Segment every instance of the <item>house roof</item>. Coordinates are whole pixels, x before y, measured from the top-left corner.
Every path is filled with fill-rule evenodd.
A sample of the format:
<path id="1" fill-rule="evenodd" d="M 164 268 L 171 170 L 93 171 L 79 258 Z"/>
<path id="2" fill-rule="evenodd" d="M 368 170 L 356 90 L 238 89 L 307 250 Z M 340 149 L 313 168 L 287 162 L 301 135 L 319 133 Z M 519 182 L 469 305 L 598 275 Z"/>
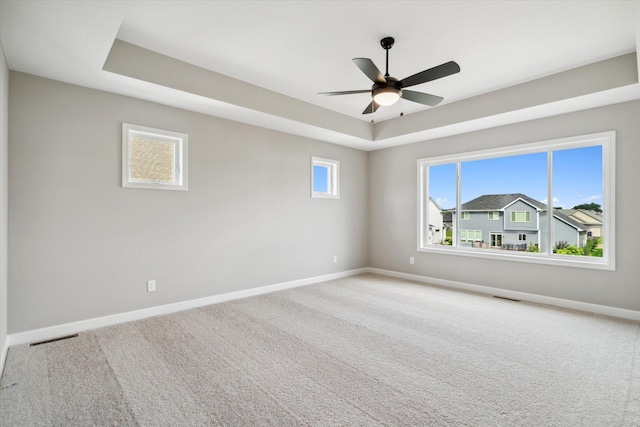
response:
<path id="1" fill-rule="evenodd" d="M 502 210 L 519 199 L 527 203 L 540 210 L 544 210 L 548 207 L 546 205 L 522 193 L 514 193 L 510 194 L 494 194 L 482 195 L 461 205 L 462 210 L 469 211 L 490 211 Z"/>
<path id="2" fill-rule="evenodd" d="M 589 216 L 595 220 L 592 222 L 582 222 L 585 224 L 601 224 L 605 221 L 602 215 L 594 211 L 582 209 L 560 209 L 555 211 L 560 212 L 568 216 L 570 216 L 577 212 L 584 213 L 582 214 Z"/>
<path id="3" fill-rule="evenodd" d="M 558 209 L 553 212 L 553 216 L 563 221 L 577 229 L 579 231 L 584 231 L 584 224 L 581 223 L 577 221 L 565 214 L 561 212 L 560 213 Z"/>
<path id="4" fill-rule="evenodd" d="M 436 201 L 431 197 L 429 197 L 429 199 L 434 205 L 438 210 L 442 211 L 442 209 Z"/>
<path id="5" fill-rule="evenodd" d="M 542 211 L 547 211 L 547 205 L 521 193 L 514 193 L 510 194 L 490 194 L 480 196 L 462 205 L 461 210 L 466 211 L 495 211 L 502 210 L 519 200 L 521 200 Z M 553 210 L 553 216 L 575 228 L 579 231 L 584 231 L 583 224 L 575 220 L 560 210 Z"/>

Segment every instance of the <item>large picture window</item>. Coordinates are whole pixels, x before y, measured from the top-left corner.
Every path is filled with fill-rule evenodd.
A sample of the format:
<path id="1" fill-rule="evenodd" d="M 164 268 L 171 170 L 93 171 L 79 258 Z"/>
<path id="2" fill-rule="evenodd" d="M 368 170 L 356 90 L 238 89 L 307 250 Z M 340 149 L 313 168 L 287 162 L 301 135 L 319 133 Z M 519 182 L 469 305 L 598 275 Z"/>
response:
<path id="1" fill-rule="evenodd" d="M 615 245 L 614 210 L 615 131 L 603 133 L 418 160 L 419 186 L 419 223 L 418 250 L 453 254 L 602 269 L 615 269 L 614 256 Z M 440 225 L 441 232 L 438 239 L 428 238 L 434 225 Z"/>

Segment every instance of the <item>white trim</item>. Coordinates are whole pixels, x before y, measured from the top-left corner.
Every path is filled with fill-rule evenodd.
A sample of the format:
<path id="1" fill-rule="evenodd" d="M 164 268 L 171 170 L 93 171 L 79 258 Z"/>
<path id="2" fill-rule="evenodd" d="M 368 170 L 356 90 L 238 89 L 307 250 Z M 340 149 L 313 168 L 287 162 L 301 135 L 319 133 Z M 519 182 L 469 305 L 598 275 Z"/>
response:
<path id="1" fill-rule="evenodd" d="M 325 198 L 340 199 L 340 161 L 312 156 L 311 159 L 311 198 Z M 315 166 L 323 167 L 327 169 L 327 192 L 318 192 L 314 191 L 314 179 Z"/>
<path id="2" fill-rule="evenodd" d="M 513 210 L 515 211 L 510 211 L 510 222 L 515 223 L 527 223 L 531 222 L 531 211 L 519 211 Z M 525 214 L 525 220 L 523 221 L 518 221 L 517 218 L 517 214 Z M 527 221 L 527 217 L 528 215 L 529 219 Z"/>
<path id="3" fill-rule="evenodd" d="M 552 297 L 479 285 L 437 278 L 393 271 L 382 269 L 369 267 L 367 272 L 393 277 L 446 287 L 513 299 L 582 311 L 592 313 L 637 321 L 640 321 L 640 311 L 626 309 Z"/>
<path id="4" fill-rule="evenodd" d="M 147 127 L 122 122 L 122 187 L 129 188 L 155 189 L 188 191 L 188 134 Z M 143 135 L 149 139 L 165 142 L 173 144 L 175 153 L 175 161 L 174 168 L 176 183 L 135 180 L 130 177 L 131 157 L 131 138 L 135 135 Z"/>
<path id="5" fill-rule="evenodd" d="M 464 153 L 455 153 L 429 158 L 418 159 L 418 180 L 428 184 L 429 167 L 456 162 L 458 172 L 456 186 L 456 207 L 453 231 L 454 237 L 452 246 L 441 247 L 427 244 L 419 239 L 417 251 L 453 255 L 457 255 L 494 259 L 511 260 L 544 264 L 615 271 L 615 154 L 616 134 L 615 130 L 597 133 L 497 148 Z M 462 245 L 456 234 L 462 226 L 460 219 L 463 211 L 460 196 L 460 174 L 461 164 L 466 161 L 492 158 L 497 156 L 506 157 L 512 155 L 532 154 L 547 151 L 547 174 L 551 174 L 552 166 L 550 158 L 554 151 L 591 146 L 602 146 L 603 194 L 603 207 L 606 213 L 604 217 L 603 231 L 606 235 L 604 240 L 603 257 L 560 255 L 552 254 L 553 224 L 554 214 L 548 216 L 546 238 L 548 242 L 548 252 L 532 254 L 516 254 L 485 251 L 470 251 Z M 422 232 L 423 223 L 428 222 L 428 211 L 419 211 L 418 228 Z M 422 205 L 425 196 L 432 196 L 423 190 L 418 195 L 418 205 Z M 547 212 L 553 212 L 553 203 L 547 203 Z M 548 200 L 552 189 L 548 183 L 547 194 Z M 505 211 L 504 219 L 506 227 L 507 216 Z M 530 205 L 526 200 L 518 198 L 524 202 Z M 534 206 L 537 212 L 540 209 Z"/>
<path id="6" fill-rule="evenodd" d="M 603 261 L 596 262 L 602 258 L 597 257 L 564 255 L 560 254 L 551 254 L 547 255 L 538 253 L 532 253 L 524 251 L 507 251 L 471 249 L 467 247 L 462 247 L 452 248 L 451 246 L 437 245 L 431 245 L 428 247 L 416 249 L 418 252 L 435 253 L 440 255 L 463 256 L 499 260 L 506 260 L 539 264 L 551 265 L 613 271 L 616 267 Z"/>
<path id="7" fill-rule="evenodd" d="M 362 268 L 260 287 L 155 307 L 43 328 L 8 335 L 0 360 L 0 376 L 3 371 L 9 346 L 45 340 L 107 326 L 190 309 L 218 303 L 277 291 L 367 273 L 372 273 L 451 288 L 498 296 L 582 311 L 637 321 L 640 321 L 640 311 L 631 310 L 527 293 L 460 282 L 370 267 Z"/>
<path id="8" fill-rule="evenodd" d="M 89 330 L 152 317 L 237 299 L 269 293 L 282 290 L 361 274 L 368 272 L 367 268 L 362 268 L 340 272 L 264 286 L 212 296 L 138 310 L 64 324 L 11 334 L 6 338 L 10 345 L 17 345 L 45 340 Z"/>
<path id="9" fill-rule="evenodd" d="M 4 347 L 0 350 L 1 351 L 0 358 L 0 377 L 2 376 L 4 369 L 9 346 L 10 346 L 10 336 L 7 336 Z"/>
<path id="10" fill-rule="evenodd" d="M 536 212 L 542 212 L 543 210 L 534 205 L 530 202 L 520 197 L 519 197 L 508 204 L 504 206 L 501 210 L 504 211 L 511 206 L 517 202 L 520 201 L 526 204 L 527 204 L 536 210 Z M 527 212 L 525 211 L 518 211 L 519 212 Z M 512 211 L 512 212 L 516 212 L 516 211 Z"/>

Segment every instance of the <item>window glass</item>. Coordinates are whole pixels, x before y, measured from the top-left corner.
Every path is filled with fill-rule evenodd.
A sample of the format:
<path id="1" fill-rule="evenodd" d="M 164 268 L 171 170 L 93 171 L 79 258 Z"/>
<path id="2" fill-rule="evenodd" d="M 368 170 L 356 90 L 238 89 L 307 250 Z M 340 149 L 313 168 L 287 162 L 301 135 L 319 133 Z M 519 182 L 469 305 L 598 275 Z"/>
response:
<path id="1" fill-rule="evenodd" d="M 554 207 L 563 208 L 558 212 L 567 223 L 557 225 L 553 239 L 553 252 L 562 255 L 576 255 L 602 257 L 604 253 L 604 240 L 606 236 L 600 234 L 606 213 L 602 208 L 603 204 L 603 158 L 602 146 L 593 146 L 564 150 L 553 151 L 553 183 Z M 582 212 L 575 212 L 576 208 L 586 212 L 591 219 L 586 218 Z M 575 239 L 573 231 L 578 227 L 580 228 Z M 597 236 L 593 235 L 593 230 L 597 230 Z M 589 224 L 582 223 L 589 220 Z"/>
<path id="2" fill-rule="evenodd" d="M 467 256 L 477 252 L 481 256 L 519 256 L 521 261 L 610 269 L 614 268 L 613 250 L 614 226 L 611 212 L 614 208 L 615 132 L 597 134 L 468 153 L 457 154 L 419 160 L 419 172 L 428 184 L 420 193 L 421 207 L 419 250 L 429 248 L 457 252 Z M 434 239 L 429 231 L 440 211 L 446 231 L 441 240 Z M 443 206 L 426 210 L 438 199 Z M 573 264 L 571 259 L 582 258 L 579 264 Z M 504 212 L 504 220 L 500 221 L 500 211 Z"/>
<path id="3" fill-rule="evenodd" d="M 531 212 L 527 211 L 512 211 L 511 214 L 511 222 L 530 222 L 531 220 Z"/>
<path id="4" fill-rule="evenodd" d="M 187 150 L 188 136 L 182 133 L 123 123 L 123 179 L 122 183 L 123 187 L 129 187 L 155 189 L 187 190 Z"/>
<path id="5" fill-rule="evenodd" d="M 474 211 L 476 206 L 487 210 L 487 206 L 482 206 L 482 200 L 477 200 L 480 196 L 488 195 L 511 194 L 521 193 L 537 200 L 545 200 L 547 193 L 547 152 L 518 155 L 504 156 L 461 162 L 461 182 L 460 186 L 462 209 L 465 210 L 465 204 L 475 201 L 469 209 Z M 492 203 L 489 208 L 496 209 Z"/>
<path id="6" fill-rule="evenodd" d="M 435 165 L 429 168 L 429 191 L 428 205 L 425 210 L 428 215 L 428 225 L 425 229 L 425 235 L 422 240 L 428 245 L 452 245 L 454 236 L 452 215 L 455 215 L 456 195 L 456 188 L 457 172 L 455 163 Z"/>
<path id="7" fill-rule="evenodd" d="M 339 161 L 315 157 L 311 157 L 311 196 L 315 198 L 339 198 Z"/>
<path id="8" fill-rule="evenodd" d="M 329 171 L 327 167 L 319 165 L 314 165 L 313 168 L 314 172 L 313 191 L 319 193 L 327 193 L 329 189 Z"/>

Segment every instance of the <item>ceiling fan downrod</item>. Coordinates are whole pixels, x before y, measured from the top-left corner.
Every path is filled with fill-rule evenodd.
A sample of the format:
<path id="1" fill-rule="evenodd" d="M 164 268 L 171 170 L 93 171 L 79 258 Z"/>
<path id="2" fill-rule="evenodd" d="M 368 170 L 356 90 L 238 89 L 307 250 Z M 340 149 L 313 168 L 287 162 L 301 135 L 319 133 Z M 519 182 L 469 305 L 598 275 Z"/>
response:
<path id="1" fill-rule="evenodd" d="M 393 37 L 386 37 L 381 40 L 381 45 L 386 52 L 386 68 L 385 77 L 389 77 L 389 70 L 388 72 L 389 64 L 389 51 L 393 46 L 395 41 Z"/>

